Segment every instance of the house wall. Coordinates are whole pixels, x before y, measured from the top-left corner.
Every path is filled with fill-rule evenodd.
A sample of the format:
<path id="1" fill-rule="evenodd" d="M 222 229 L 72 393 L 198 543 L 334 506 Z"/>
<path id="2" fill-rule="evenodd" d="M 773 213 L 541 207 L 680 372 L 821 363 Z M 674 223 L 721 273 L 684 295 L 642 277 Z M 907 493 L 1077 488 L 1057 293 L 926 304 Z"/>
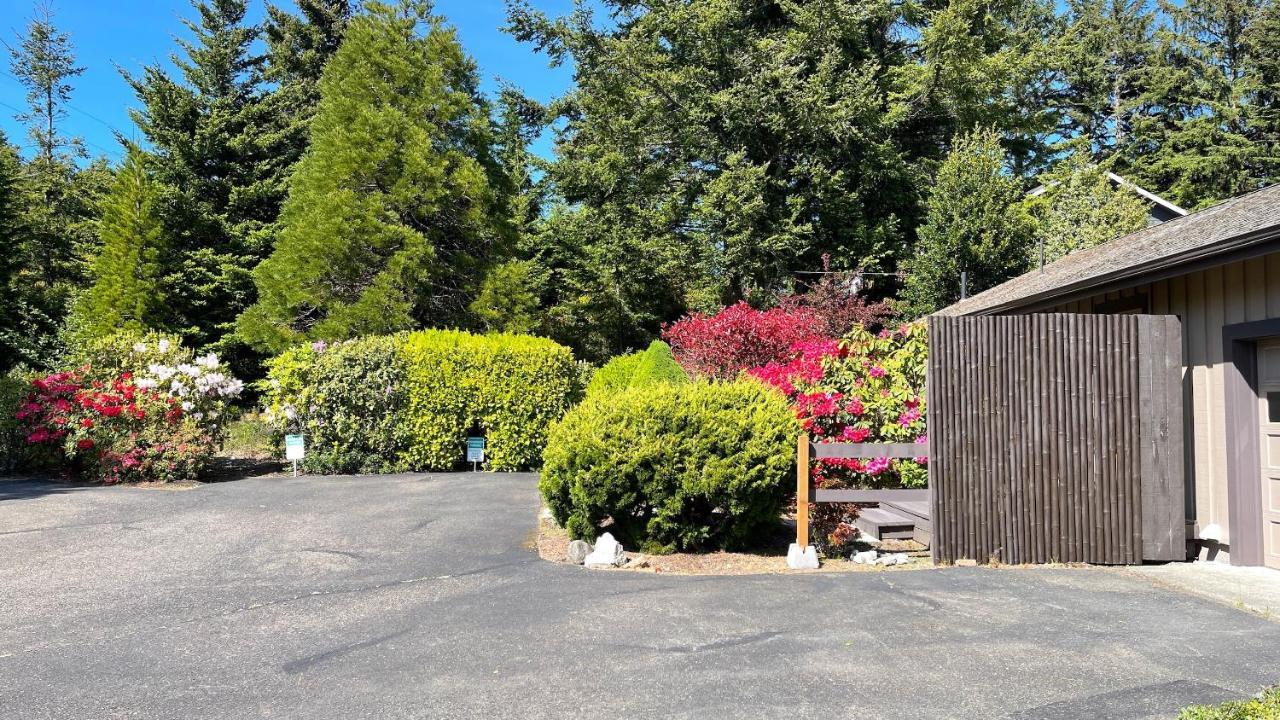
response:
<path id="1" fill-rule="evenodd" d="M 1106 312 L 1129 305 L 1146 295 L 1145 312 L 1178 315 L 1182 320 L 1184 379 L 1185 465 L 1189 484 L 1194 490 L 1194 517 L 1199 538 L 1214 534 L 1215 525 L 1219 541 L 1230 544 L 1227 489 L 1226 432 L 1223 373 L 1223 326 L 1280 317 L 1280 253 L 1276 253 L 1059 305 L 1054 309 L 1059 312 L 1081 313 Z M 1226 560 L 1226 552 L 1218 554 L 1217 559 Z"/>

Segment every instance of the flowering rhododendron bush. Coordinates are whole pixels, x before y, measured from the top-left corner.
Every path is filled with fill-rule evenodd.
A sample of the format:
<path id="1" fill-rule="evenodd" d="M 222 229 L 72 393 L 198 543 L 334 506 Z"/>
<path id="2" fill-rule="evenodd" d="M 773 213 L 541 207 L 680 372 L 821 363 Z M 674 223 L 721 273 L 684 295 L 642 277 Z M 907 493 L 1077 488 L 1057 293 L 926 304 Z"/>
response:
<path id="1" fill-rule="evenodd" d="M 821 325 L 817 316 L 811 309 L 802 307 L 756 310 L 743 301 L 713 314 L 693 313 L 663 329 L 663 337 L 669 343 L 677 361 L 691 376 L 718 379 L 734 379 L 743 371 L 786 359 L 797 342 L 821 339 Z"/>
<path id="2" fill-rule="evenodd" d="M 199 358 L 170 338 L 130 336 L 125 343 L 118 338 L 100 344 L 91 353 L 114 346 L 120 354 L 79 365 L 74 369 L 35 378 L 15 415 L 28 444 L 41 453 L 44 461 L 79 472 L 89 478 L 110 483 L 133 481 L 167 481 L 195 479 L 211 458 L 226 432 L 227 404 L 239 395 L 244 387 L 212 353 Z"/>
<path id="3" fill-rule="evenodd" d="M 750 370 L 749 374 L 781 390 L 789 398 L 804 429 L 818 442 L 879 443 L 925 443 L 925 375 L 927 350 L 924 325 L 916 322 L 874 334 L 859 326 L 841 340 L 813 340 L 795 344 L 790 361 L 775 362 Z M 926 456 L 913 459 L 823 459 L 815 462 L 812 477 L 820 487 L 922 487 L 927 483 Z"/>

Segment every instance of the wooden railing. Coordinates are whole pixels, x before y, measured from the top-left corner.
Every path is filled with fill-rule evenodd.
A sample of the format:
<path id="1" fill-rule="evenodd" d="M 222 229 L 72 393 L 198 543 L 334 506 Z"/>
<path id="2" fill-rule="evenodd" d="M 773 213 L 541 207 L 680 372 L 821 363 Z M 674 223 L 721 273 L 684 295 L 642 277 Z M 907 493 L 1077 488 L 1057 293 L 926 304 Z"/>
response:
<path id="1" fill-rule="evenodd" d="M 812 483 L 810 467 L 813 460 L 836 458 L 844 459 L 903 458 L 929 457 L 929 443 L 814 443 L 808 435 L 801 435 L 798 440 L 797 455 L 797 487 L 796 542 L 802 549 L 809 544 L 809 503 L 838 502 L 852 503 L 861 502 L 882 502 L 901 498 L 903 489 L 837 489 L 815 488 Z"/>

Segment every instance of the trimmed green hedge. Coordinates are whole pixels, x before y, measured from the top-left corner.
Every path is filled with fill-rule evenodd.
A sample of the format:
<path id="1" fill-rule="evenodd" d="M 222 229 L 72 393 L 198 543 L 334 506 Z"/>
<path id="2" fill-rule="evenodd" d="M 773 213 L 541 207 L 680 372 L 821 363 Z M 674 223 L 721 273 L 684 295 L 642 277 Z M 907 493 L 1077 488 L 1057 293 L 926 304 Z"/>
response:
<path id="1" fill-rule="evenodd" d="M 587 395 L 618 392 L 630 388 L 661 384 L 680 384 L 689 382 L 688 376 L 676 361 L 669 346 L 663 341 L 654 341 L 646 350 L 616 357 L 595 372 L 587 388 Z"/>
<path id="2" fill-rule="evenodd" d="M 487 435 L 486 463 L 493 470 L 515 470 L 539 465 L 549 426 L 569 409 L 578 372 L 570 350 L 544 338 L 499 334 L 479 336 L 459 331 L 430 330 L 393 336 L 368 338 L 329 345 L 317 343 L 288 350 L 270 362 L 264 397 L 268 418 L 281 432 L 304 432 L 309 448 L 303 465 L 311 472 L 383 472 L 409 470 L 449 470 L 462 463 L 466 437 L 474 426 Z"/>
<path id="3" fill-rule="evenodd" d="M 752 380 L 716 383 L 664 384 L 634 388 L 611 395 L 590 395 L 552 428 L 539 489 L 557 521 L 575 537 L 593 539 L 607 520 L 609 531 L 649 552 L 746 547 L 776 527 L 794 477 L 794 446 L 799 427 L 787 402 L 779 393 Z"/>

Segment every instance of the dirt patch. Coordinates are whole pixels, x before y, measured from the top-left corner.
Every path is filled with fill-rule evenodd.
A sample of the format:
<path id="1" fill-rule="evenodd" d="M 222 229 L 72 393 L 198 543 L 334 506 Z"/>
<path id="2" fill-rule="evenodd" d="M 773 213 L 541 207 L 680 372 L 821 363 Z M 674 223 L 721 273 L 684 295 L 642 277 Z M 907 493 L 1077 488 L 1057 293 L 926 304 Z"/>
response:
<path id="1" fill-rule="evenodd" d="M 627 563 L 623 567 L 605 571 L 624 571 L 682 575 L 745 575 L 783 573 L 884 572 L 925 569 L 934 567 L 927 550 L 912 541 L 902 541 L 890 547 L 888 543 L 881 548 L 890 552 L 906 552 L 910 557 L 909 564 L 890 566 L 871 566 L 853 563 L 843 557 L 823 559 L 820 569 L 802 571 L 790 570 L 785 563 L 786 542 L 774 550 L 755 552 L 678 553 L 666 555 L 649 555 L 633 552 L 626 552 Z M 545 516 L 540 516 L 536 538 L 532 543 L 542 560 L 564 565 L 570 565 L 566 558 L 566 550 L 569 539 L 567 532 Z"/>

